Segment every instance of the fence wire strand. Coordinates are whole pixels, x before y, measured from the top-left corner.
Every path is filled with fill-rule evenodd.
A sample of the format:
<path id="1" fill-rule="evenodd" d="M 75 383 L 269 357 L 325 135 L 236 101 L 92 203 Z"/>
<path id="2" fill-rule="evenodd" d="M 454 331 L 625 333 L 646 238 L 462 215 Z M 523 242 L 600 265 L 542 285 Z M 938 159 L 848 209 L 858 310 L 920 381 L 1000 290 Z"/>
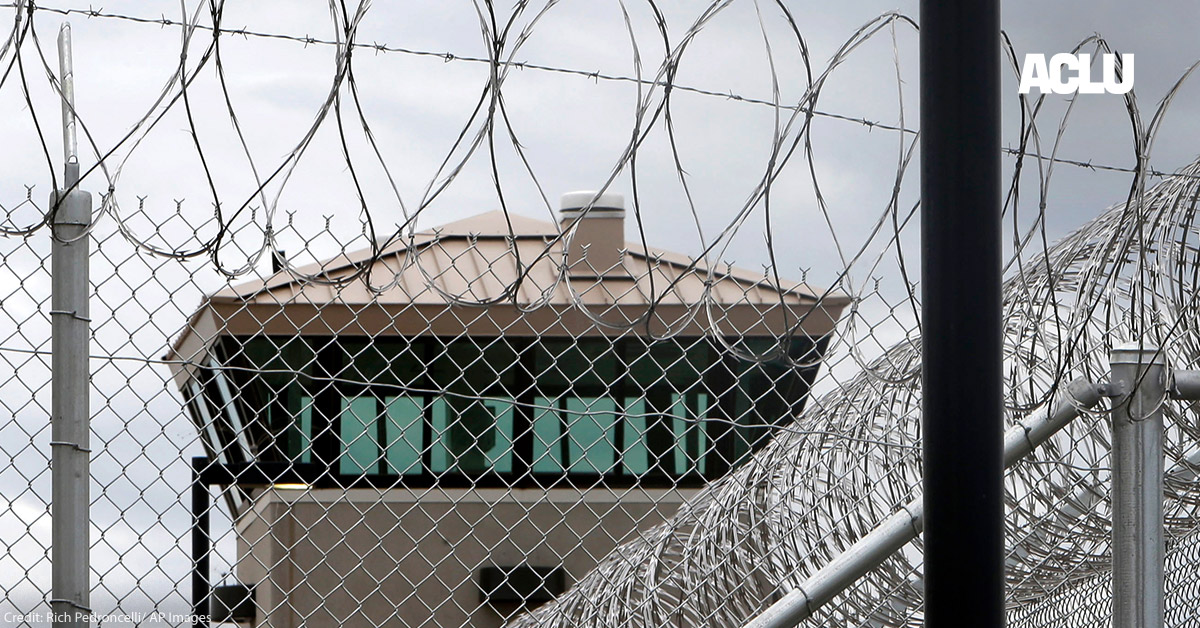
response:
<path id="1" fill-rule="evenodd" d="M 899 11 L 877 15 L 829 44 L 819 22 L 780 1 L 718 1 L 686 10 L 656 3 L 613 3 L 603 65 L 585 70 L 573 48 L 546 60 L 555 42 L 588 49 L 587 29 L 558 33 L 567 3 L 469 3 L 463 32 L 444 45 L 376 39 L 402 13 L 366 2 L 330 1 L 316 37 L 294 10 L 276 11 L 278 29 L 242 23 L 244 7 L 218 0 L 181 1 L 172 14 L 17 0 L 0 6 L 12 24 L 0 47 L 0 104 L 23 181 L 0 175 L 0 408 L 0 498 L 0 609 L 22 627 L 46 624 L 51 592 L 50 441 L 52 191 L 63 187 L 54 122 L 62 91 L 48 37 L 70 16 L 98 37 L 133 37 L 139 54 L 171 61 L 116 127 L 87 90 L 115 98 L 122 84 L 94 85 L 76 61 L 82 188 L 98 198 L 91 225 L 91 601 L 99 620 L 234 621 L 260 626 L 743 626 L 920 494 L 920 307 L 915 269 L 919 130 L 912 127 L 911 52 L 919 24 Z M 1161 171 L 1150 164 L 1156 140 L 1193 64 L 1148 115 L 1131 91 L 1112 137 L 1130 138 L 1127 162 L 1065 156 L 1077 100 L 1016 96 L 1004 208 L 1010 247 L 1004 288 L 1006 419 L 1010 425 L 1063 400 L 1067 381 L 1106 381 L 1111 348 L 1133 337 L 1161 347 L 1173 368 L 1200 368 L 1198 321 L 1200 162 Z M 1106 626 L 1111 609 L 1110 428 L 1106 408 L 1089 410 L 1010 470 L 1005 478 L 1008 622 L 1017 627 Z M 1200 546 L 1200 436 L 1194 404 L 1166 400 L 1168 626 L 1190 626 L 1200 605 L 1194 566 Z M 918 538 L 819 609 L 806 625 L 921 626 L 923 549 Z M 555 153 L 528 111 L 549 127 L 556 99 L 579 94 L 608 106 L 604 89 L 626 90 L 612 159 L 595 168 L 586 153 L 594 119 L 575 120 L 578 143 Z M 1082 173 L 1116 177 L 1127 194 L 1059 240 L 1049 223 L 1065 178 Z M 755 46 L 765 96 L 736 80 L 716 86 L 691 70 L 715 39 L 736 31 Z M 291 74 L 302 77 L 315 111 L 284 133 L 250 103 L 245 83 Z M 883 136 L 887 147 L 872 172 L 873 205 L 849 211 L 850 184 L 824 160 L 847 144 Z M 691 126 L 703 106 L 757 115 L 760 143 L 738 136 L 714 171 L 692 144 L 722 130 Z M 444 74 L 475 72 L 440 95 L 426 85 L 427 110 L 407 111 L 398 95 L 414 84 L 379 79 L 411 62 Z M 396 125 L 416 133 L 453 104 L 464 114 L 441 149 L 394 145 Z M 872 62 L 891 110 L 846 108 L 845 83 Z M 571 187 L 559 165 L 588 160 L 590 193 L 559 196 Z M 275 49 L 326 56 L 284 68 L 270 56 Z M 1074 52 L 1112 52 L 1099 34 L 1082 40 Z M 193 555 L 202 513 L 211 545 Z M 708 202 L 713 183 L 743 193 Z M 1014 78 L 1022 52 L 1005 39 Z M 762 156 L 754 169 L 735 163 L 741 153 Z M 731 263 L 735 255 L 751 256 L 753 271 Z M 176 152 L 195 166 L 176 171 Z"/>

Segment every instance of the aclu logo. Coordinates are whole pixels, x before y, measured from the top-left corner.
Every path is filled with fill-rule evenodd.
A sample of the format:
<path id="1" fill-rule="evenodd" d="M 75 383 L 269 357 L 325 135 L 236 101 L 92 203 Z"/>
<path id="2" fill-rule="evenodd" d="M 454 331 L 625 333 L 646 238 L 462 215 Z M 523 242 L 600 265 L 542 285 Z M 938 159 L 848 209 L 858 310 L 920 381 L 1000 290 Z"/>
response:
<path id="1" fill-rule="evenodd" d="M 1028 94 L 1035 87 L 1043 93 L 1068 94 L 1080 93 L 1085 94 L 1126 94 L 1134 87 L 1134 54 L 1121 54 L 1121 77 L 1117 76 L 1117 54 L 1102 54 L 1102 79 L 1099 83 L 1092 80 L 1092 55 L 1059 53 L 1047 60 L 1045 54 L 1026 54 L 1019 87 L 1020 94 Z"/>

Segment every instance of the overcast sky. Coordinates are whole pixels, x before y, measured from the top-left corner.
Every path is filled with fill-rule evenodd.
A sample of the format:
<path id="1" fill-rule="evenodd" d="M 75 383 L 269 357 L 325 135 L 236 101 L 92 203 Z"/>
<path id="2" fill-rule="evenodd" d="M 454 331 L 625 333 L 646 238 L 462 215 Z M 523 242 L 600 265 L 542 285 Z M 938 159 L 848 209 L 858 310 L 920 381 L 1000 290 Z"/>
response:
<path id="1" fill-rule="evenodd" d="M 228 94 L 251 156 L 242 150 L 211 61 L 188 88 L 189 115 L 182 102 L 165 111 L 154 103 L 180 63 L 181 28 L 74 14 L 76 108 L 102 153 L 110 151 L 120 215 L 132 237 L 170 248 L 194 246 L 214 233 L 213 202 L 229 212 L 248 203 L 236 225 L 240 234 L 220 255 L 226 268 L 242 267 L 259 245 L 267 207 L 274 209 L 280 246 L 299 261 L 329 258 L 344 246 L 363 247 L 361 204 L 333 117 L 326 118 L 298 163 L 287 159 L 309 132 L 331 88 L 336 58 L 333 46 L 277 38 L 226 36 L 219 41 Z M 378 2 L 365 13 L 356 41 L 410 51 L 356 50 L 353 64 L 360 104 L 396 190 L 368 144 L 345 88 L 346 142 L 370 215 L 383 233 L 428 203 L 417 223 L 425 228 L 500 207 L 488 150 L 478 149 L 436 201 L 427 193 L 466 153 L 450 150 L 462 132 L 472 140 L 485 120 L 470 116 L 489 78 L 489 66 L 468 59 L 487 56 L 475 3 L 439 0 Z M 505 53 L 515 61 L 590 74 L 511 68 L 503 86 L 506 113 L 532 173 L 525 170 L 506 131 L 497 134 L 495 166 L 509 211 L 549 220 L 563 191 L 598 188 L 614 174 L 637 120 L 638 85 L 599 76 L 637 76 L 655 79 L 665 51 L 648 3 L 627 2 L 628 27 L 619 2 L 563 1 L 532 21 L 544 4 L 534 3 L 518 21 Z M 185 607 L 174 581 L 185 576 L 187 511 L 179 502 L 187 483 L 186 458 L 200 453 L 161 364 L 94 359 L 94 564 L 104 580 L 98 609 L 138 589 L 119 606 L 123 612 Z M 772 64 L 782 105 L 795 104 L 807 87 L 798 42 L 776 4 L 742 0 L 713 15 L 686 47 L 675 84 L 726 96 L 674 91 L 671 110 L 678 154 L 706 244 L 730 224 L 766 171 L 778 109 L 745 99 L 773 100 Z M 0 239 L 0 299 L 0 464 L 0 588 L 0 612 L 34 609 L 48 586 L 48 357 L 18 351 L 49 348 L 47 234 Z M 829 212 L 821 213 L 803 154 L 782 170 L 772 196 L 772 227 L 780 275 L 828 286 L 859 247 L 887 208 L 901 152 L 901 134 L 848 121 L 820 116 L 813 122 L 813 167 Z M 1006 1 L 1003 22 L 1018 54 L 1065 52 L 1097 32 L 1117 51 L 1136 54 L 1135 93 L 1146 121 L 1174 82 L 1200 57 L 1200 4 L 1184 0 L 1151 3 Z M 114 216 L 101 216 L 96 231 L 93 355 L 157 359 L 204 294 L 221 287 L 225 279 L 202 260 L 185 263 L 148 258 L 117 233 Z M 21 204 L 28 192 L 43 208 L 61 157 L 60 110 L 32 40 L 2 56 L 7 75 L 0 93 L 0 203 L 12 210 L 9 226 L 37 219 L 37 208 Z M 817 109 L 859 119 L 918 127 L 917 34 L 899 22 L 859 47 L 830 77 Z M 640 147 L 636 173 L 641 215 L 650 244 L 696 256 L 703 249 L 660 117 Z M 1066 159 L 1123 167 L 1134 165 L 1130 125 L 1120 97 L 1080 96 L 1058 152 Z M 818 74 L 859 26 L 893 9 L 917 19 L 917 2 L 786 2 Z M 1048 236 L 1058 238 L 1125 197 L 1130 175 L 1057 165 L 1046 208 Z M 336 38 L 327 5 L 317 2 L 228 2 L 223 27 L 321 40 Z M 1200 86 L 1189 84 L 1178 95 L 1150 156 L 1153 167 L 1170 172 L 1195 159 Z M 766 263 L 764 208 L 760 203 L 723 250 L 722 259 L 755 269 Z M 894 254 L 878 267 L 855 264 L 848 289 L 861 295 L 878 275 L 891 303 L 900 298 Z M 674 48 L 706 9 L 703 2 L 659 1 Z M 182 20 L 179 3 L 108 1 L 103 13 Z M 57 64 L 53 43 L 64 16 L 39 10 L 35 29 L 47 62 Z M 1015 74 L 1005 80 L 1005 143 L 1016 146 L 1018 116 Z M 1038 128 L 1048 151 L 1067 101 L 1055 96 L 1046 105 Z M 1036 181 L 1026 182 L 1017 221 L 1027 226 L 1037 213 Z M 900 205 L 907 210 L 918 199 L 916 155 L 903 182 Z M 632 206 L 632 168 L 625 166 L 610 184 Z M 273 180 L 258 200 L 251 160 L 262 178 L 284 165 L 290 176 Z M 902 237 L 910 269 L 918 263 L 914 220 Z M 188 47 L 191 69 L 211 39 L 202 30 Z M 97 196 L 110 184 L 96 171 L 81 186 Z M 879 299 L 862 303 L 869 318 L 881 319 L 888 307 Z M 191 116 L 211 179 L 206 176 L 187 124 Z M 656 107 L 663 91 L 642 85 L 642 96 Z M 61 0 L 45 7 L 88 9 L 88 4 Z M 515 34 L 528 26 L 530 36 L 514 53 Z M 908 319 L 902 318 L 881 342 L 895 340 Z M 81 151 L 85 169 L 97 162 L 90 149 Z M 152 130 L 137 123 L 162 114 Z M 3 8 L 0 17 L 12 24 L 14 9 Z M 141 142 L 120 141 L 133 129 Z"/>

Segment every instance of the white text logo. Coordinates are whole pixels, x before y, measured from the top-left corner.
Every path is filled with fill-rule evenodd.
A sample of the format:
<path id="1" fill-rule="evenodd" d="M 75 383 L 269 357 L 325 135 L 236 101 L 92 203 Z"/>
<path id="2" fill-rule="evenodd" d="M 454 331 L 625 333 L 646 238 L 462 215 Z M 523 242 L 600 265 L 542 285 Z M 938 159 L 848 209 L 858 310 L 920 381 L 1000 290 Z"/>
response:
<path id="1" fill-rule="evenodd" d="M 1091 55 L 1060 53 L 1052 56 L 1048 63 L 1045 54 L 1026 54 L 1022 71 L 1019 90 L 1021 94 L 1027 94 L 1034 88 L 1040 89 L 1041 93 L 1070 94 L 1074 93 L 1093 94 L 1105 93 L 1116 94 L 1126 94 L 1132 89 L 1134 81 L 1134 54 L 1122 54 L 1119 65 L 1121 70 L 1119 78 L 1117 54 L 1102 54 L 1102 82 L 1093 82 Z"/>

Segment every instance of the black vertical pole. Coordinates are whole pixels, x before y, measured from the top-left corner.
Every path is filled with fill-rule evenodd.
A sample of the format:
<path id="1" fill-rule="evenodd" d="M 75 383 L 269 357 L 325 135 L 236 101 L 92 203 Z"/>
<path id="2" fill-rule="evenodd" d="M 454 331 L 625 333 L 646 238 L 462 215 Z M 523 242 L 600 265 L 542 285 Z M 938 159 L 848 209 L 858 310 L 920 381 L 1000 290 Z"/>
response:
<path id="1" fill-rule="evenodd" d="M 925 624 L 928 628 L 970 627 L 1003 627 L 1003 577 L 1001 280 L 1000 155 L 1000 0 L 920 0 L 920 101 L 921 111 L 923 412 Z"/>
<path id="2" fill-rule="evenodd" d="M 192 628 L 207 628 L 210 623 L 206 618 L 209 614 L 210 574 L 209 558 L 211 546 L 209 521 L 210 499 L 209 488 L 201 479 L 204 470 L 208 467 L 209 460 L 206 456 L 192 457 L 192 472 L 191 501 L 193 524 L 191 535 L 191 549 L 193 561 L 192 586 L 193 616 Z"/>

